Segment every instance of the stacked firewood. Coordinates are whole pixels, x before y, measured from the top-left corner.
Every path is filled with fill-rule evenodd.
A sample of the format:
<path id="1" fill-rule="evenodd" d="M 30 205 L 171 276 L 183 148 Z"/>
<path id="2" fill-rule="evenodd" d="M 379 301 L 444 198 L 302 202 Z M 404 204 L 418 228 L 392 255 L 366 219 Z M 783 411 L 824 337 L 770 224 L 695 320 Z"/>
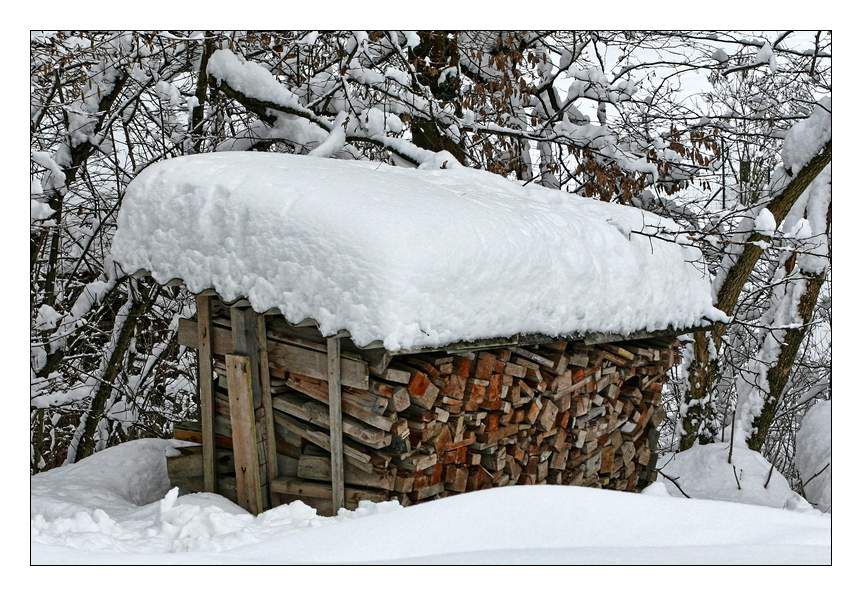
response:
<path id="1" fill-rule="evenodd" d="M 450 354 L 439 352 L 397 356 L 351 383 L 349 374 L 342 395 L 346 503 L 351 508 L 364 499 L 380 501 L 394 498 L 405 504 L 491 487 L 521 484 L 570 484 L 633 491 L 654 480 L 654 430 L 661 420 L 660 396 L 666 373 L 677 356 L 673 339 L 651 339 L 629 342 L 588 345 L 577 342 L 557 341 L 535 346 L 513 347 Z M 326 377 L 313 367 L 299 371 L 285 367 L 269 336 L 270 389 L 277 448 L 278 477 L 269 482 L 273 499 L 288 502 L 299 498 L 327 514 L 331 508 L 328 393 Z M 220 492 L 232 498 L 231 434 L 225 359 L 226 346 L 214 342 L 214 370 L 217 374 L 215 428 Z M 192 467 L 178 459 L 169 464 L 174 482 L 199 491 L 196 474 L 181 471 Z M 279 338 L 321 353 L 326 347 L 306 338 Z M 195 428 L 177 427 L 176 438 L 200 440 Z"/>

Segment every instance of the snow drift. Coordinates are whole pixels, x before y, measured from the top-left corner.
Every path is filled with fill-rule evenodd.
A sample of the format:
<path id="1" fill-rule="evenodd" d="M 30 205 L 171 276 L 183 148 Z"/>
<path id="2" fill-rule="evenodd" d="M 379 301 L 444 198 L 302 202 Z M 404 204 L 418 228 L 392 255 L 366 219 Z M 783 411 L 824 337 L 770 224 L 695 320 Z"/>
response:
<path id="1" fill-rule="evenodd" d="M 193 292 L 212 287 L 227 301 L 246 296 L 258 312 L 277 307 L 289 321 L 317 319 L 324 335 L 347 329 L 359 346 L 381 339 L 389 350 L 527 333 L 562 334 L 587 332 L 628 333 L 690 327 L 723 316 L 713 305 L 708 276 L 696 266 L 699 250 L 647 235 L 679 230 L 675 223 L 640 210 L 535 187 L 526 188 L 495 175 L 466 168 L 431 170 L 399 168 L 378 163 L 278 154 L 242 153 L 207 154 L 166 160 L 149 167 L 129 185 L 119 217 L 112 255 L 129 274 L 144 268 L 160 281 L 181 277 Z"/>
<path id="2" fill-rule="evenodd" d="M 31 542 L 33 563 L 333 563 L 356 562 L 491 563 L 825 563 L 830 561 L 830 516 L 813 511 L 807 514 L 733 503 L 669 498 L 578 487 L 552 486 L 519 486 L 484 490 L 404 508 L 396 503 L 363 503 L 357 511 L 342 510 L 336 518 L 323 518 L 297 500 L 254 517 L 218 495 L 202 493 L 178 497 L 175 490 L 168 491 L 164 453 L 176 442 L 148 438 L 105 450 L 78 463 L 36 475 L 31 480 Z"/>

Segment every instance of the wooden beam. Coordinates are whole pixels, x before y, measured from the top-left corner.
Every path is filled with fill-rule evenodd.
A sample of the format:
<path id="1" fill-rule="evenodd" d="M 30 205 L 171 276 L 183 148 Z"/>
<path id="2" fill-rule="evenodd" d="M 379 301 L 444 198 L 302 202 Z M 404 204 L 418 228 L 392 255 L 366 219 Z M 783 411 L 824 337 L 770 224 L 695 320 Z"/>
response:
<path id="1" fill-rule="evenodd" d="M 226 357 L 232 437 L 236 479 L 237 504 L 254 514 L 261 513 L 264 509 L 264 495 L 261 484 L 258 450 L 258 441 L 253 399 L 253 363 L 247 355 L 229 354 Z"/>
<path id="2" fill-rule="evenodd" d="M 341 370 L 340 339 L 336 337 L 328 337 L 327 343 L 328 384 L 329 394 L 329 421 L 331 466 L 332 500 L 333 512 L 337 514 L 339 508 L 344 507 L 344 465 L 341 396 Z"/>
<path id="3" fill-rule="evenodd" d="M 266 335 L 266 316 L 258 314 L 257 319 L 257 339 L 259 354 L 259 367 L 261 382 L 261 394 L 264 411 L 266 436 L 266 449 L 267 479 L 269 483 L 278 476 L 277 449 L 275 433 L 269 368 Z M 270 502 L 275 503 L 274 499 L 270 498 Z"/>
<path id="4" fill-rule="evenodd" d="M 320 351 L 272 337 L 271 333 L 267 338 L 267 346 L 270 367 L 274 369 L 282 368 L 289 372 L 293 372 L 321 380 L 327 380 L 327 356 L 324 349 Z M 356 357 L 343 356 L 341 361 L 342 385 L 365 390 L 369 390 L 369 378 L 368 365 Z M 212 337 L 213 353 L 221 355 L 233 351 L 231 332 L 225 328 L 215 325 L 213 329 Z M 196 325 L 194 321 L 186 319 L 180 319 L 178 335 L 178 343 L 191 348 L 197 348 Z"/>
<path id="5" fill-rule="evenodd" d="M 212 304 L 209 296 L 196 295 L 197 315 L 198 371 L 203 463 L 204 490 L 208 492 L 216 492 L 217 483 L 215 461 L 215 442 L 214 433 L 215 411 L 213 391 L 212 348 L 212 315 L 211 310 Z"/>
<path id="6" fill-rule="evenodd" d="M 277 479 L 274 483 L 274 492 L 294 496 L 324 499 L 330 496 L 330 487 L 323 483 L 284 477 Z M 350 504 L 355 506 L 361 500 L 371 500 L 379 503 L 388 499 L 388 492 L 369 488 L 349 487 L 346 491 Z M 337 514 L 337 510 L 333 510 L 332 515 Z"/>
<path id="7" fill-rule="evenodd" d="M 392 469 L 366 471 L 352 465 L 351 459 L 345 461 L 345 482 L 350 485 L 387 490 L 393 490 L 395 486 L 396 471 Z M 296 476 L 301 479 L 325 482 L 331 480 L 331 462 L 329 457 L 301 454 L 298 461 Z M 350 487 L 346 486 L 345 491 Z"/>

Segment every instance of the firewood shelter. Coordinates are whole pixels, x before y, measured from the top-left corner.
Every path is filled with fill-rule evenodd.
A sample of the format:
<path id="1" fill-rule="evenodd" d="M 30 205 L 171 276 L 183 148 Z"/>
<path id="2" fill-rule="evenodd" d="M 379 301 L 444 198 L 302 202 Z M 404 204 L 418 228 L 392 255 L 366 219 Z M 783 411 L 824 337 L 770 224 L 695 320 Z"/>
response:
<path id="1" fill-rule="evenodd" d="M 178 341 L 198 353 L 200 419 L 176 426 L 175 437 L 196 443 L 166 461 L 172 482 L 185 490 L 219 492 L 253 513 L 299 498 L 326 514 L 367 501 L 398 499 L 403 505 L 496 486 L 548 483 L 637 490 L 655 479 L 656 430 L 662 419 L 660 396 L 667 373 L 678 357 L 678 335 L 710 325 L 724 316 L 712 306 L 708 277 L 697 268 L 697 252 L 672 241 L 677 231 L 671 222 L 630 207 L 603 204 L 559 191 L 526 188 L 493 175 L 466 169 L 421 171 L 370 163 L 284 155 L 239 153 L 176 158 L 148 168 L 130 185 L 119 220 L 113 258 L 125 269 L 167 283 L 183 283 L 195 295 L 196 315 L 179 321 Z"/>

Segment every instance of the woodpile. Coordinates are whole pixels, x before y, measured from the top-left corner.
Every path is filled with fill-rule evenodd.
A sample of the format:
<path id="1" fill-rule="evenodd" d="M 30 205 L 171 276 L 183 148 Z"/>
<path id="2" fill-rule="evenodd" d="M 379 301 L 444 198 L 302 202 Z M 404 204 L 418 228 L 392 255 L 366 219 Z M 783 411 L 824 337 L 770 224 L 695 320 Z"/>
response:
<path id="1" fill-rule="evenodd" d="M 374 362 L 357 350 L 344 349 L 341 355 L 345 503 L 352 508 L 364 499 L 379 501 L 396 498 L 404 505 L 490 487 L 523 484 L 568 484 L 634 491 L 654 480 L 654 430 L 663 417 L 659 398 L 666 375 L 678 355 L 673 337 L 591 345 L 570 341 L 452 353 L 438 352 L 398 355 Z M 268 388 L 274 427 L 277 475 L 268 482 L 272 505 L 300 498 L 323 513 L 331 513 L 329 410 L 325 339 L 267 318 L 266 341 L 269 376 Z M 219 492 L 234 499 L 231 416 L 226 356 L 232 350 L 230 318 L 215 315 L 212 333 L 216 461 Z M 191 448 L 168 464 L 173 482 L 191 490 L 201 490 L 200 448 Z M 197 348 L 195 321 L 180 321 L 180 342 Z M 176 427 L 175 438 L 201 441 L 200 429 L 190 425 Z"/>

